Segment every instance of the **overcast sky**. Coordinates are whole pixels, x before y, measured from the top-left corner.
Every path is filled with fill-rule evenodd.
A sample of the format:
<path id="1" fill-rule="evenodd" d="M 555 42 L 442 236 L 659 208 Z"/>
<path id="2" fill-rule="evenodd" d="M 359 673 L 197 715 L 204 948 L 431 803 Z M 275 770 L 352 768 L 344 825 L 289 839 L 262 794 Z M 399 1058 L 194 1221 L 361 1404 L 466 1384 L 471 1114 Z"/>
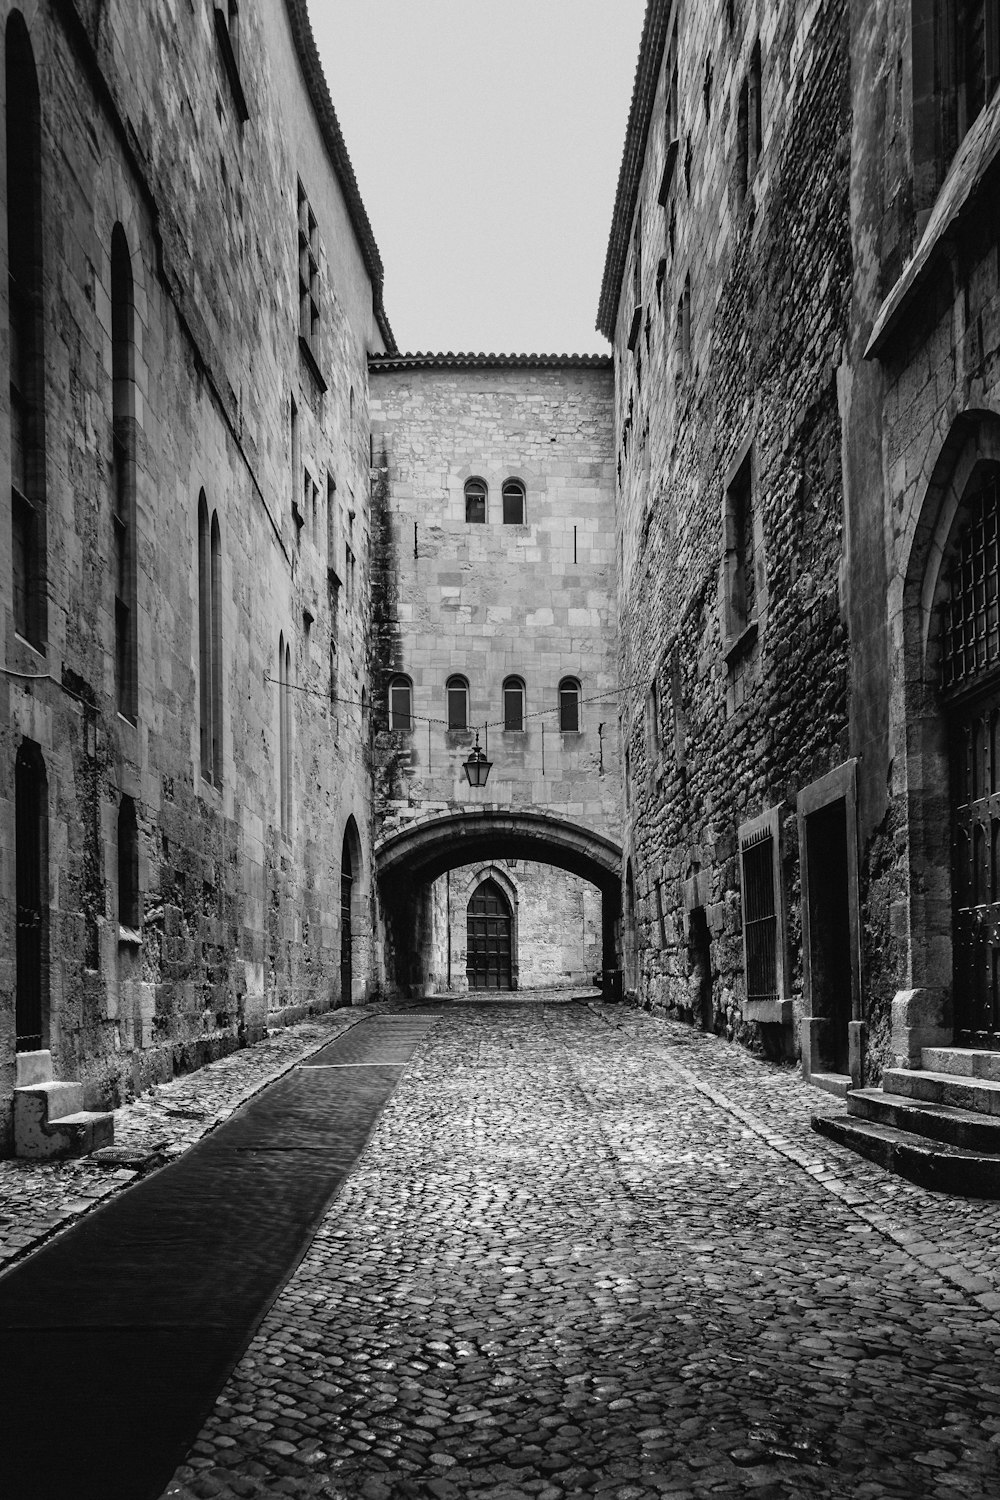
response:
<path id="1" fill-rule="evenodd" d="M 385 267 L 385 306 L 401 350 L 478 350 L 490 352 L 609 352 L 594 324 L 646 0 L 308 0 L 312 22 L 335 106 Z"/>

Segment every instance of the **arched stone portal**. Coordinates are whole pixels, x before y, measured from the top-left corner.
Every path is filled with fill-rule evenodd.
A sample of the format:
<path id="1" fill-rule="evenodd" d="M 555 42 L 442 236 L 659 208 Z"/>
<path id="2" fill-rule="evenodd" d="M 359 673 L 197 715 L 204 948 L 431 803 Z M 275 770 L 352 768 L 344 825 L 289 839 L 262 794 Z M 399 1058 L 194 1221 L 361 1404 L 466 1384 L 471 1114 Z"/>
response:
<path id="1" fill-rule="evenodd" d="M 430 894 L 432 883 L 446 872 L 463 866 L 515 858 L 548 864 L 583 877 L 601 891 L 603 970 L 619 969 L 621 849 L 612 839 L 564 819 L 543 813 L 513 812 L 509 809 L 468 809 L 422 820 L 379 841 L 375 853 L 382 916 L 386 982 L 390 990 L 409 995 L 429 993 L 435 986 L 430 939 L 432 925 Z"/>
<path id="2" fill-rule="evenodd" d="M 340 952 L 340 1003 L 346 1006 L 364 997 L 369 969 L 369 929 L 368 900 L 359 831 L 354 817 L 349 815 L 345 827 L 341 853 Z"/>

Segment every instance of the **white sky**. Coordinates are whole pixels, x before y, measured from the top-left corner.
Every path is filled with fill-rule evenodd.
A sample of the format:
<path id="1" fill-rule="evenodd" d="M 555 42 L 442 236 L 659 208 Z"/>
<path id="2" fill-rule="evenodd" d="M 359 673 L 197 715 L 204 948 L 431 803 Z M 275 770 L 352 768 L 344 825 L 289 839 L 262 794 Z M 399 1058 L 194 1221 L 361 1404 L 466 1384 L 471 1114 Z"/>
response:
<path id="1" fill-rule="evenodd" d="M 609 352 L 594 324 L 646 0 L 308 0 L 312 23 L 332 96 L 385 268 L 385 307 L 400 350 L 507 352 Z"/>

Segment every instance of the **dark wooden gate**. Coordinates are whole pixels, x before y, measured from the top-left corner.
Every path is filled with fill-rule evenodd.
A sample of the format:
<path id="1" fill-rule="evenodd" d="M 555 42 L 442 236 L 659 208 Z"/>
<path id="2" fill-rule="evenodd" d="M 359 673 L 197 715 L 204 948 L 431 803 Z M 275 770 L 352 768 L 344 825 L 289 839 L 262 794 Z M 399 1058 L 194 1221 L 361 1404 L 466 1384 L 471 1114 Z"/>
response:
<path id="1" fill-rule="evenodd" d="M 958 1045 L 1000 1048 L 1000 555 L 998 551 L 998 492 L 996 470 L 963 506 L 949 574 L 949 595 L 944 610 L 942 640 L 942 684 L 948 702 L 951 770 L 951 815 L 955 1036 Z"/>
<path id="2" fill-rule="evenodd" d="M 493 880 L 487 879 L 479 885 L 469 902 L 467 912 L 467 976 L 470 990 L 509 990 L 512 986 L 512 911 L 502 890 Z"/>
<path id="3" fill-rule="evenodd" d="M 37 746 L 22 744 L 16 757 L 15 774 L 15 856 L 16 948 L 15 1046 L 17 1051 L 33 1051 L 42 1048 L 46 934 L 46 849 L 47 785 L 41 753 Z"/>

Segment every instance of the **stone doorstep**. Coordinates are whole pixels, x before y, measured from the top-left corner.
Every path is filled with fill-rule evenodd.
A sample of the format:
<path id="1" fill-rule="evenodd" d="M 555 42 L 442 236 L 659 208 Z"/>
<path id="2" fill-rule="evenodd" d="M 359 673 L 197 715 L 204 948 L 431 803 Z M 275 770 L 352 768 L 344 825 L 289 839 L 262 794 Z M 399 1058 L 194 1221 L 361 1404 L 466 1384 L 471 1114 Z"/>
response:
<path id="1" fill-rule="evenodd" d="M 934 1141 L 976 1152 L 1000 1154 L 1000 1117 L 978 1113 L 954 1105 L 937 1103 L 902 1094 L 895 1094 L 880 1088 L 852 1090 L 847 1101 L 848 1117 L 873 1123 L 888 1125 Z"/>
<path id="2" fill-rule="evenodd" d="M 99 1147 L 111 1144 L 114 1138 L 114 1114 L 109 1112 L 81 1110 L 83 1087 L 80 1083 L 48 1082 L 15 1089 L 13 1102 L 15 1155 L 20 1159 L 53 1160 L 86 1155 Z"/>
<path id="3" fill-rule="evenodd" d="M 810 1072 L 806 1081 L 815 1086 L 829 1093 L 842 1098 L 846 1097 L 851 1086 L 851 1078 L 849 1074 Z"/>
<path id="4" fill-rule="evenodd" d="M 954 1106 L 985 1115 L 1000 1115 L 1000 1082 L 948 1072 L 939 1072 L 921 1069 L 886 1069 L 883 1075 L 882 1086 L 885 1092 L 923 1101 Z"/>
<path id="5" fill-rule="evenodd" d="M 945 1048 L 923 1048 L 921 1054 L 922 1069 L 932 1072 L 978 1078 L 994 1082 L 1000 1082 L 1000 1052 L 994 1051 L 949 1047 Z"/>
<path id="6" fill-rule="evenodd" d="M 971 1197 L 1000 1198 L 1000 1155 L 985 1154 L 935 1142 L 889 1125 L 853 1118 L 845 1114 L 812 1115 L 811 1127 L 820 1134 L 854 1151 L 884 1168 L 924 1188 Z"/>

